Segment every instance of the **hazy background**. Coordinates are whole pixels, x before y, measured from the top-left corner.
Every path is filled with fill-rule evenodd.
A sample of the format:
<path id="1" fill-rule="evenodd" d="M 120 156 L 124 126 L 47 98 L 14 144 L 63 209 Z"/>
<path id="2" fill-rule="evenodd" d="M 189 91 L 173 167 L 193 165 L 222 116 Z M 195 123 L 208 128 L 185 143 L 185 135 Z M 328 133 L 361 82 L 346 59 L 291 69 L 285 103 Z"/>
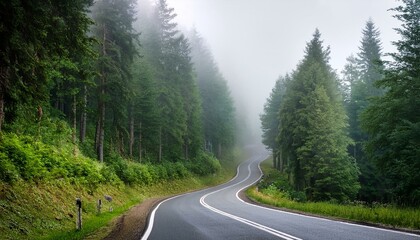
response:
<path id="1" fill-rule="evenodd" d="M 169 6 L 174 8 L 177 15 L 176 22 L 186 28 L 195 27 L 206 40 L 222 73 L 228 82 L 235 100 L 238 115 L 246 121 L 255 138 L 259 138 L 260 134 L 259 114 L 263 111 L 263 106 L 278 76 L 292 71 L 303 56 L 306 42 L 310 41 L 316 27 L 320 30 L 325 46 L 329 45 L 331 49 L 331 58 L 330 63 L 337 72 L 341 72 L 348 56 L 353 53 L 357 53 L 363 29 L 367 20 L 372 18 L 376 26 L 380 30 L 384 53 L 395 51 L 390 41 L 396 41 L 398 37 L 393 28 L 398 27 L 399 22 L 391 16 L 395 13 L 387 9 L 397 6 L 398 2 L 391 0 L 262 0 L 167 0 Z"/>

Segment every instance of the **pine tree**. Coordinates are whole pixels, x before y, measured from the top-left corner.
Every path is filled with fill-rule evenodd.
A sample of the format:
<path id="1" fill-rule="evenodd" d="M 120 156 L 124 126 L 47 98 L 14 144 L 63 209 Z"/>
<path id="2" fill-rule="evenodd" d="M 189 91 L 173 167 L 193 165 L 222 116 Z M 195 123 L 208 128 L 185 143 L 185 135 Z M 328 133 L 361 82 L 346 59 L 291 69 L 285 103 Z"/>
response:
<path id="1" fill-rule="evenodd" d="M 183 99 L 179 86 L 180 80 L 178 73 L 179 48 L 182 38 L 179 32 L 176 28 L 177 24 L 173 21 L 176 16 L 173 8 L 169 8 L 165 0 L 160 0 L 156 8 L 157 34 L 159 47 L 158 52 L 153 53 L 156 57 L 158 61 L 156 77 L 159 91 L 158 96 L 158 102 L 161 118 L 159 130 L 160 143 L 159 152 L 159 162 L 164 158 L 175 161 L 183 156 L 183 151 L 184 136 L 187 129 L 187 114 L 185 110 Z"/>
<path id="2" fill-rule="evenodd" d="M 205 145 L 206 150 L 215 154 L 218 158 L 222 158 L 223 152 L 228 153 L 232 148 L 235 142 L 235 113 L 232 99 L 226 81 L 221 74 L 208 47 L 205 44 L 204 40 L 194 28 L 189 35 L 189 39 L 191 40 L 192 56 L 195 71 L 197 75 L 197 79 L 199 91 L 201 97 L 202 109 L 202 117 Z"/>
<path id="3" fill-rule="evenodd" d="M 402 0 L 403 4 L 393 10 L 398 13 L 394 16 L 403 23 L 397 31 L 402 38 L 394 43 L 398 51 L 389 55 L 395 60 L 389 63 L 383 79 L 378 81 L 378 85 L 385 89 L 386 93 L 372 101 L 363 114 L 362 119 L 363 126 L 370 136 L 366 147 L 369 157 L 374 161 L 381 171 L 391 182 L 391 189 L 395 202 L 417 205 L 420 203 L 420 122 L 420 52 L 419 40 L 420 36 L 420 0 Z"/>
<path id="4" fill-rule="evenodd" d="M 279 120 L 279 113 L 281 105 L 285 92 L 287 83 L 290 79 L 289 75 L 284 76 L 286 77 L 281 77 L 277 80 L 273 89 L 271 93 L 264 106 L 264 113 L 260 116 L 262 131 L 262 140 L 263 144 L 267 146 L 267 148 L 271 149 L 273 156 L 273 166 L 279 170 L 284 172 L 284 162 L 282 156 L 281 149 L 278 144 L 276 139 L 279 134 L 280 121 Z"/>
<path id="5" fill-rule="evenodd" d="M 196 80 L 193 74 L 193 65 L 191 57 L 191 49 L 188 40 L 182 35 L 179 47 L 179 57 L 177 69 L 180 79 L 180 90 L 183 97 L 184 109 L 187 115 L 187 129 L 184 138 L 184 156 L 187 160 L 190 156 L 195 157 L 202 148 L 204 140 L 203 141 L 202 122 L 201 120 L 202 112 L 200 97 L 198 87 L 196 83 Z"/>
<path id="6" fill-rule="evenodd" d="M 51 79 L 63 64 L 57 64 L 59 59 L 65 59 L 67 67 L 72 65 L 74 60 L 70 54 L 86 55 L 88 46 L 89 38 L 86 33 L 91 22 L 86 13 L 88 7 L 92 4 L 92 0 L 85 0 L 70 2 L 62 0 L 51 2 L 29 1 L 14 1 L 1 1 L 0 6 L 0 84 L 0 132 L 5 119 L 11 123 L 18 113 L 18 109 L 25 105 L 29 115 L 35 115 L 35 109 L 40 109 L 48 103 Z"/>
<path id="7" fill-rule="evenodd" d="M 360 73 L 362 81 L 366 84 L 366 96 L 375 96 L 379 95 L 383 92 L 374 85 L 376 81 L 382 78 L 382 74 L 383 66 L 381 59 L 382 55 L 382 46 L 380 39 L 380 31 L 376 28 L 372 19 L 369 19 L 366 23 L 365 29 L 363 29 L 362 33 L 363 35 L 360 47 L 357 60 L 359 65 Z"/>
<path id="8" fill-rule="evenodd" d="M 133 138 L 138 139 L 137 140 L 138 160 L 141 161 L 144 157 L 153 159 L 157 158 L 158 147 L 159 142 L 157 137 L 159 133 L 157 130 L 159 127 L 159 112 L 157 104 L 157 96 L 158 90 L 151 71 L 152 68 L 147 60 L 143 58 L 137 58 L 133 66 L 133 80 L 131 89 L 134 91 L 132 96 L 131 103 L 133 106 L 131 114 L 133 118 Z M 134 155 L 134 150 L 132 150 L 132 158 Z M 133 149 L 134 147 L 134 139 L 133 140 Z M 144 49 L 140 49 L 141 52 Z"/>
<path id="9" fill-rule="evenodd" d="M 97 67 L 99 74 L 97 78 L 97 121 L 95 139 L 95 148 L 98 156 L 98 160 L 102 162 L 104 158 L 104 148 L 106 121 L 111 121 L 113 128 L 109 130 L 114 134 L 114 140 L 117 146 L 117 150 L 121 152 L 124 144 L 122 142 L 124 138 L 122 135 L 125 131 L 127 111 L 127 108 L 122 106 L 128 106 L 128 99 L 129 95 L 128 84 L 131 79 L 130 67 L 136 54 L 136 48 L 135 43 L 137 36 L 132 26 L 134 19 L 134 0 L 128 0 L 121 1 L 111 0 L 102 0 L 95 3 L 93 10 L 93 18 L 95 21 L 95 27 L 94 31 L 99 43 L 98 47 L 99 57 Z M 107 118 L 108 115 L 112 116 L 112 120 Z M 106 109 L 111 113 L 106 115 Z"/>
<path id="10" fill-rule="evenodd" d="M 178 31 L 176 22 L 173 20 L 176 16 L 174 9 L 169 7 L 165 0 L 159 0 L 152 11 L 141 19 L 144 23 L 141 27 L 143 31 L 143 50 L 156 90 L 156 101 L 158 118 L 155 125 L 157 136 L 156 141 L 158 146 L 157 153 L 157 157 L 158 161 L 167 160 L 176 161 L 182 159 L 194 158 L 203 147 L 202 120 L 201 122 L 202 111 L 199 92 L 195 77 L 193 73 L 193 66 L 191 58 L 191 49 L 189 41 L 185 36 Z M 147 3 L 142 3 L 148 10 Z"/>
<path id="11" fill-rule="evenodd" d="M 346 70 L 343 75 L 350 81 L 350 94 L 349 99 L 346 103 L 350 126 L 349 128 L 351 138 L 354 140 L 355 144 L 349 147 L 349 153 L 356 159 L 361 171 L 359 179 L 362 187 L 359 193 L 359 199 L 366 201 L 382 201 L 384 196 L 383 189 L 383 181 L 378 174 L 377 170 L 370 160 L 367 158 L 363 149 L 364 142 L 368 139 L 368 135 L 361 130 L 360 115 L 369 104 L 369 99 L 375 96 L 381 95 L 383 91 L 375 86 L 375 83 L 382 78 L 383 65 L 381 59 L 381 43 L 379 37 L 379 31 L 375 26 L 370 18 L 366 23 L 366 25 L 362 32 L 363 36 L 361 42 L 360 51 L 355 59 L 350 59 Z"/>
<path id="12" fill-rule="evenodd" d="M 354 162 L 347 154 L 346 150 L 350 140 L 346 135 L 346 117 L 338 89 L 338 82 L 328 63 L 329 55 L 329 49 L 324 50 L 319 31 L 316 30 L 311 41 L 307 45 L 304 58 L 299 65 L 286 89 L 284 100 L 280 110 L 280 133 L 278 138 L 281 148 L 288 160 L 288 166 L 292 182 L 296 190 L 306 192 L 307 197 L 311 200 L 323 200 L 336 199 L 340 201 L 353 198 L 359 187 L 357 180 L 358 169 Z"/>

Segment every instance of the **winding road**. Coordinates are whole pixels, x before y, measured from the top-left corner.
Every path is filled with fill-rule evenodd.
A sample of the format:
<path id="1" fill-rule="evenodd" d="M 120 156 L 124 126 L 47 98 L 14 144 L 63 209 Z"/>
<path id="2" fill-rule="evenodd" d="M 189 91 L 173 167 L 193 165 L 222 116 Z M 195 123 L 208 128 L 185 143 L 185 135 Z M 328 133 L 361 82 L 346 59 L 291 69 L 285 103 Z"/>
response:
<path id="1" fill-rule="evenodd" d="M 245 202 L 238 197 L 239 192 L 258 181 L 262 174 L 258 164 L 269 156 L 267 152 L 261 151 L 253 154 L 249 159 L 238 166 L 237 174 L 230 182 L 211 188 L 170 198 L 160 203 L 151 213 L 148 226 L 142 239 L 180 239 L 184 240 L 193 239 L 230 239 L 284 239 L 289 240 L 312 239 L 355 239 L 359 240 L 364 239 L 390 239 L 413 239 L 420 240 L 420 235 L 343 222 L 308 216 L 262 207 Z"/>

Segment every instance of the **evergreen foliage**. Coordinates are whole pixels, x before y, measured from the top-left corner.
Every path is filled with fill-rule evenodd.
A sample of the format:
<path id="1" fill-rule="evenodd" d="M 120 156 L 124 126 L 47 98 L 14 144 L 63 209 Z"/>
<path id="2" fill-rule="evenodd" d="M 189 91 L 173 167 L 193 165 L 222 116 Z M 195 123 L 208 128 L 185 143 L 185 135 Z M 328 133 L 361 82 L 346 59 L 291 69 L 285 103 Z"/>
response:
<path id="1" fill-rule="evenodd" d="M 11 183 L 23 180 L 31 182 L 50 181 L 61 179 L 77 184 L 87 184 L 93 191 L 98 184 L 149 184 L 161 181 L 183 178 L 192 174 L 206 175 L 219 171 L 221 167 L 218 159 L 205 151 L 204 116 L 215 113 L 202 109 L 209 97 L 202 98 L 192 59 L 192 50 L 189 40 L 177 30 L 174 9 L 168 7 L 165 0 L 161 0 L 155 5 L 148 5 L 148 1 L 138 1 L 146 7 L 136 12 L 136 0 L 102 0 L 96 1 L 82 0 L 73 2 L 59 1 L 45 3 L 33 1 L 12 1 L 0 3 L 1 12 L 0 35 L 0 132 L 1 181 Z M 220 111 L 217 125 L 226 120 L 220 127 L 212 123 L 213 131 L 220 131 L 217 143 L 223 143 L 227 148 L 233 146 L 233 132 L 228 132 L 227 125 L 233 129 L 233 109 L 227 86 L 222 80 L 222 86 L 212 92 L 222 98 L 211 107 Z M 140 43 L 140 29 L 144 34 Z M 97 158 L 100 163 L 94 162 L 92 158 Z M 219 116 L 226 113 L 227 118 Z"/>
<path id="2" fill-rule="evenodd" d="M 274 167 L 283 172 L 285 167 L 282 156 L 281 149 L 278 144 L 277 139 L 279 132 L 280 121 L 279 116 L 280 107 L 284 96 L 287 84 L 290 80 L 290 76 L 286 75 L 285 77 L 281 77 L 277 80 L 273 89 L 271 93 L 264 106 L 264 113 L 260 115 L 261 124 L 262 130 L 262 143 L 270 149 L 271 149 L 273 156 L 273 163 Z"/>
<path id="3" fill-rule="evenodd" d="M 95 148 L 100 162 L 103 162 L 104 156 L 105 126 L 107 122 L 114 127 L 109 131 L 117 146 L 117 151 L 122 152 L 122 141 L 124 132 L 126 132 L 127 112 L 129 93 L 128 87 L 132 77 L 130 71 L 136 52 L 137 54 L 135 43 L 137 36 L 132 26 L 134 20 L 134 5 L 135 1 L 129 0 L 118 1 L 110 0 L 102 0 L 95 3 L 92 11 L 95 24 L 93 31 L 98 41 L 97 51 L 99 55 L 96 67 L 98 74 L 96 78 L 96 90 L 97 118 L 95 140 Z M 111 115 L 111 122 L 108 121 L 107 115 Z M 105 113 L 107 108 L 110 114 Z"/>
<path id="4" fill-rule="evenodd" d="M 419 43 L 420 33 L 420 1 L 414 0 L 402 0 L 403 4 L 393 10 L 398 13 L 394 16 L 403 23 L 397 31 L 401 36 L 401 40 L 394 42 L 398 52 L 390 54 L 394 61 L 387 63 L 388 67 L 385 71 L 384 78 L 378 81 L 377 85 L 381 87 L 386 91 L 384 95 L 374 99 L 363 114 L 362 119 L 363 128 L 368 132 L 369 137 L 366 148 L 368 154 L 386 178 L 390 180 L 392 196 L 395 202 L 416 205 L 420 204 L 420 111 L 420 78 L 420 47 Z"/>
<path id="5" fill-rule="evenodd" d="M 198 84 L 203 112 L 202 117 L 205 145 L 206 150 L 213 153 L 220 158 L 226 153 L 230 152 L 235 142 L 235 111 L 229 89 L 226 81 L 221 74 L 204 40 L 194 28 L 190 33 L 189 39 L 191 39 L 191 53 Z"/>
<path id="6" fill-rule="evenodd" d="M 373 162 L 369 160 L 362 147 L 369 137 L 367 133 L 361 130 L 360 116 L 369 104 L 369 99 L 376 96 L 380 96 L 384 91 L 376 87 L 375 83 L 383 77 L 382 74 L 384 67 L 381 58 L 381 43 L 379 37 L 379 31 L 370 18 L 366 23 L 366 25 L 362 32 L 363 35 L 357 58 L 348 58 L 348 62 L 343 73 L 349 87 L 349 95 L 346 104 L 347 111 L 349 118 L 349 128 L 350 136 L 354 141 L 354 145 L 349 146 L 349 152 L 356 160 L 361 171 L 359 179 L 361 184 L 361 189 L 357 197 L 361 200 L 372 202 L 385 200 L 384 181 L 379 174 Z"/>
<path id="7" fill-rule="evenodd" d="M 323 49 L 320 33 L 316 30 L 311 41 L 307 44 L 304 59 L 300 62 L 288 81 L 283 87 L 284 94 L 271 94 L 277 99 L 269 99 L 262 118 L 264 127 L 269 125 L 263 121 L 271 115 L 271 120 L 276 123 L 274 116 L 279 113 L 277 121 L 278 125 L 277 148 L 281 153 L 280 158 L 286 168 L 290 180 L 295 190 L 305 192 L 306 198 L 313 201 L 328 200 L 334 200 L 343 201 L 354 198 L 360 186 L 357 180 L 358 174 L 358 169 L 354 161 L 347 153 L 347 146 L 352 142 L 346 134 L 347 120 L 338 88 L 338 80 L 328 63 L 329 57 L 329 49 Z M 271 138 L 267 138 L 267 133 L 265 129 L 264 142 L 269 148 L 272 142 L 266 142 Z M 274 88 L 273 93 L 280 92 Z"/>
<path id="8" fill-rule="evenodd" d="M 63 67 L 62 75 L 68 75 L 64 72 L 68 70 L 79 72 L 72 60 L 77 55 L 83 56 L 88 53 L 90 38 L 85 34 L 91 21 L 86 14 L 88 7 L 92 4 L 92 0 L 84 0 L 68 2 L 64 0 L 51 2 L 27 1 L 12 0 L 14 1 L 1 1 L 0 6 L 0 92 L 0 132 L 4 121 L 11 123 L 16 119 L 18 110 L 22 105 L 26 105 L 32 111 L 37 108 L 41 109 L 49 99 L 49 92 L 53 78 L 59 67 Z"/>

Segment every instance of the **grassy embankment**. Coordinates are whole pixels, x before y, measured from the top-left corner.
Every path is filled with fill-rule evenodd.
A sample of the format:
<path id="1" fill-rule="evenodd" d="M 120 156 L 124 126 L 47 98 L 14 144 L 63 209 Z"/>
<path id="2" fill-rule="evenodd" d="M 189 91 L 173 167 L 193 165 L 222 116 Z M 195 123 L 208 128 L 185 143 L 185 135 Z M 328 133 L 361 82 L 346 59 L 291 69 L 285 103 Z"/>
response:
<path id="1" fill-rule="evenodd" d="M 0 229 L 2 229 L 1 239 L 82 239 L 106 225 L 133 206 L 151 197 L 161 197 L 190 191 L 215 185 L 228 180 L 233 176 L 235 169 L 233 165 L 224 168 L 214 175 L 202 177 L 190 176 L 183 179 L 162 182 L 147 186 L 133 186 L 123 185 L 118 187 L 109 185 L 101 185 L 93 193 L 83 186 L 77 186 L 67 183 L 49 183 L 33 184 L 22 181 L 16 183 L 11 186 L 0 182 Z M 83 204 L 83 226 L 82 231 L 75 231 L 75 217 L 76 213 L 75 202 L 75 197 L 81 197 Z M 103 203 L 102 214 L 96 215 L 96 203 L 97 199 L 102 199 Z M 113 197 L 112 203 L 106 202 L 103 197 L 106 194 Z M 112 205 L 113 211 L 108 211 Z"/>
<path id="2" fill-rule="evenodd" d="M 291 200 L 289 193 L 277 189 L 287 189 L 289 186 L 278 186 L 285 182 L 280 180 L 285 178 L 279 172 L 271 167 L 271 158 L 262 163 L 261 168 L 264 173 L 264 183 L 250 188 L 246 192 L 248 197 L 257 202 L 281 208 L 286 209 L 328 217 L 332 217 L 338 219 L 370 224 L 377 224 L 392 228 L 403 228 L 415 230 L 420 230 L 420 208 L 404 208 L 395 206 L 376 203 L 372 204 L 367 204 L 360 202 L 354 202 L 345 204 L 341 204 L 328 202 L 300 202 Z"/>
<path id="3" fill-rule="evenodd" d="M 117 155 L 110 155 L 107 159 L 108 163 L 100 164 L 95 160 L 84 155 L 71 143 L 71 135 L 65 132 L 58 134 L 57 131 L 50 130 L 44 132 L 54 134 L 47 138 L 45 133 L 42 137 L 32 137 L 28 135 L 6 134 L 0 134 L 0 239 L 83 239 L 108 224 L 111 220 L 125 212 L 131 207 L 151 197 L 161 197 L 190 191 L 218 184 L 233 177 L 236 168 L 234 162 L 227 160 L 228 164 L 222 167 L 215 158 L 203 152 L 195 161 L 163 162 L 159 164 L 141 163 L 123 159 Z M 82 200 L 82 209 L 83 227 L 81 231 L 75 231 L 76 223 L 76 209 L 75 200 L 79 196 Z M 97 214 L 96 202 L 102 198 L 103 206 L 101 214 Z M 113 197 L 111 204 L 104 199 L 105 194 Z M 62 127 L 56 129 L 66 129 L 66 125 L 54 124 Z M 74 150 L 79 153 L 74 156 Z M 113 211 L 108 211 L 111 206 Z"/>

